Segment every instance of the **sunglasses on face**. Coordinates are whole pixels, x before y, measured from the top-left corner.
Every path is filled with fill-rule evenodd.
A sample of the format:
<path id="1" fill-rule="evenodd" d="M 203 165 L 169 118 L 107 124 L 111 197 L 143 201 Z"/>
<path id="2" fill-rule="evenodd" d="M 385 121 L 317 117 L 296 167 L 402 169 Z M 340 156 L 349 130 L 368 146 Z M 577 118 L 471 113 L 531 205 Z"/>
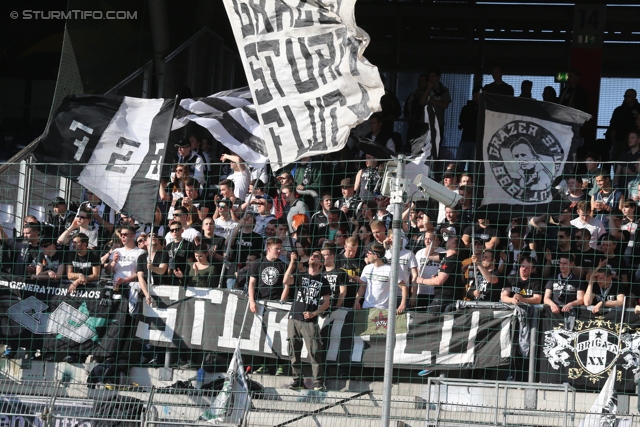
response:
<path id="1" fill-rule="evenodd" d="M 134 235 L 133 233 L 125 232 L 127 233 L 122 233 L 120 234 L 122 238 L 123 237 L 128 237 Z"/>
<path id="2" fill-rule="evenodd" d="M 81 219 L 88 219 L 88 217 L 86 216 L 77 215 L 76 218 Z"/>
<path id="3" fill-rule="evenodd" d="M 142 244 L 146 242 L 145 241 L 144 239 L 141 239 L 137 241 L 138 244 Z"/>
<path id="4" fill-rule="evenodd" d="M 183 230 L 180 228 L 174 228 L 169 230 L 171 231 L 169 232 L 173 233 Z"/>

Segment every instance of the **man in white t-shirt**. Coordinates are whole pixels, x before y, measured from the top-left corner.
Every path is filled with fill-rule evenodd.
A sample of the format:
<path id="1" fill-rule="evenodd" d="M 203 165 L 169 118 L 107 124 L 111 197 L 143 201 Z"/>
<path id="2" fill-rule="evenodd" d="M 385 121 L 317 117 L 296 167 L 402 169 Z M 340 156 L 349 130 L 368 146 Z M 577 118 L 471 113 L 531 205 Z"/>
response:
<path id="1" fill-rule="evenodd" d="M 241 200 L 244 200 L 248 190 L 251 179 L 251 173 L 241 158 L 234 154 L 223 154 L 219 160 L 223 162 L 229 159 L 231 169 L 234 170 L 232 174 L 227 176 L 227 179 L 234 181 L 234 195 Z"/>
<path id="2" fill-rule="evenodd" d="M 358 291 L 354 305 L 354 309 L 367 308 L 376 308 L 387 309 L 389 301 L 390 288 L 391 266 L 385 262 L 384 256 L 385 252 L 384 246 L 376 243 L 370 246 L 366 255 L 366 259 L 368 263 L 363 270 L 359 282 L 361 285 Z M 408 290 L 407 286 L 400 286 L 402 296 L 400 304 L 397 309 L 397 313 L 400 314 L 407 308 Z M 398 285 L 405 285 L 403 281 L 399 280 Z M 364 302 L 361 306 L 360 301 L 364 295 Z"/>
<path id="3" fill-rule="evenodd" d="M 577 204 L 576 208 L 578 215 L 578 217 L 570 221 L 571 225 L 579 229 L 588 229 L 591 234 L 590 247 L 595 249 L 598 243 L 598 239 L 606 232 L 604 224 L 599 220 L 592 217 L 592 212 L 590 203 L 586 201 L 582 201 Z"/>
<path id="4" fill-rule="evenodd" d="M 425 247 L 417 252 L 416 259 L 418 266 L 418 276 L 425 279 L 430 278 L 437 274 L 440 267 L 442 255 L 446 252 L 441 246 L 439 235 L 432 231 L 428 231 L 424 233 L 424 239 Z M 411 298 L 411 306 L 416 300 L 418 306 L 425 306 L 429 305 L 430 300 L 434 292 L 434 287 L 426 285 L 418 285 L 412 287 Z"/>
<path id="5" fill-rule="evenodd" d="M 398 280 L 403 282 L 406 284 L 414 283 L 418 275 L 418 266 L 415 254 L 405 247 L 401 247 L 399 255 L 399 263 Z M 384 242 L 384 246 L 386 250 L 385 257 L 388 261 L 392 259 L 393 243 L 393 231 L 391 228 L 387 233 L 387 237 Z M 400 239 L 400 244 L 404 243 L 404 239 Z"/>
<path id="6" fill-rule="evenodd" d="M 193 228 L 188 225 L 188 210 L 183 207 L 179 207 L 174 210 L 174 215 L 173 220 L 179 222 L 181 225 L 183 230 L 182 237 L 183 239 L 193 243 L 196 237 L 201 238 L 201 233 L 197 230 Z M 173 242 L 173 238 L 172 233 L 168 233 L 165 237 L 166 243 L 167 245 Z"/>
<path id="7" fill-rule="evenodd" d="M 217 206 L 219 215 L 214 221 L 215 224 L 214 235 L 219 237 L 228 238 L 231 234 L 233 230 L 237 227 L 238 222 L 231 219 L 230 210 L 233 205 L 232 200 L 224 198 L 217 202 Z"/>
<path id="8" fill-rule="evenodd" d="M 142 249 L 138 248 L 136 240 L 136 229 L 132 226 L 120 227 L 121 239 L 123 247 L 114 249 L 110 256 L 106 269 L 107 274 L 112 274 L 114 283 L 118 286 L 125 283 L 137 282 L 137 274 L 136 270 L 138 257 L 146 252 Z"/>

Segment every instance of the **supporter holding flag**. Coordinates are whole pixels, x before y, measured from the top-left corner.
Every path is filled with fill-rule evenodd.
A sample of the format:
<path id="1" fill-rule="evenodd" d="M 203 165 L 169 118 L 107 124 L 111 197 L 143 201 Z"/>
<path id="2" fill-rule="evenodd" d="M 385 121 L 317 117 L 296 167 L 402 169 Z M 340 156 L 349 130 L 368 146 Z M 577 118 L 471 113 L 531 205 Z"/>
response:
<path id="1" fill-rule="evenodd" d="M 502 279 L 496 274 L 497 270 L 495 267 L 495 251 L 487 249 L 484 250 L 480 249 L 481 258 L 479 263 L 478 254 L 472 254 L 471 259 L 472 264 L 468 270 L 468 283 L 466 291 L 466 299 L 473 301 L 499 302 L 502 288 Z"/>

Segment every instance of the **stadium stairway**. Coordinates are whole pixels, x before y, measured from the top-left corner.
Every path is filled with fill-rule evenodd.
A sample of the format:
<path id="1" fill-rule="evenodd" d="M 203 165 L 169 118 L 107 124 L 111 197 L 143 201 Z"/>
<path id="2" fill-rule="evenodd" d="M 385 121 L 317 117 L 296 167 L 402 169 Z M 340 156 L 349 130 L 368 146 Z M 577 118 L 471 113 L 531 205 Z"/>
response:
<path id="1" fill-rule="evenodd" d="M 425 378 L 422 383 L 393 382 L 390 417 L 392 426 L 534 426 L 565 427 L 578 425 L 597 397 L 596 393 L 576 393 L 563 386 L 539 384 L 529 385 L 523 383 L 435 379 L 429 380 Z M 63 412 L 68 406 L 85 406 L 112 399 L 117 395 L 132 397 L 144 402 L 149 419 L 157 421 L 158 426 L 183 426 L 198 422 L 199 416 L 210 407 L 216 393 L 210 390 L 194 390 L 197 371 L 193 369 L 131 367 L 128 376 L 121 376 L 121 386 L 101 385 L 94 389 L 87 387 L 88 375 L 97 364 L 49 363 L 19 359 L 0 359 L 0 396 L 4 399 L 12 397 L 27 401 L 39 400 L 55 403 L 54 411 Z M 252 400 L 252 407 L 246 416 L 246 426 L 325 426 L 354 427 L 379 425 L 382 412 L 383 383 L 381 378 L 326 379 L 326 391 L 313 391 L 311 380 L 307 377 L 305 390 L 294 391 L 287 388 L 293 377 L 251 374 L 250 378 L 264 386 L 263 392 Z M 619 396 L 618 407 L 620 413 L 627 413 L 633 416 L 634 425 L 640 425 L 637 396 Z M 224 373 L 206 373 L 204 385 L 221 377 Z"/>

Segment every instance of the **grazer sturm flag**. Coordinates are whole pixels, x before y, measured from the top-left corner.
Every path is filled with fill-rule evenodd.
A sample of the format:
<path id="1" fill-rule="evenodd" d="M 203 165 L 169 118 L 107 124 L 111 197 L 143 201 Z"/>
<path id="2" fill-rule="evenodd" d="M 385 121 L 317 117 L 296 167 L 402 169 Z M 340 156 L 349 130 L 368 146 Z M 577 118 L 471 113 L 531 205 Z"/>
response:
<path id="1" fill-rule="evenodd" d="M 545 207 L 545 213 L 556 194 L 554 188 L 561 176 L 570 150 L 575 130 L 592 116 L 579 110 L 557 104 L 529 99 L 489 94 L 483 94 L 480 104 L 478 139 L 482 141 L 477 148 L 482 171 L 479 177 L 479 198 L 481 206 L 493 206 L 489 211 L 502 212 L 512 216 L 521 211 L 533 211 L 538 206 Z"/>
<path id="2" fill-rule="evenodd" d="M 364 59 L 363 53 L 369 42 L 369 36 L 356 26 L 354 15 L 355 0 L 330 0 L 302 2 L 275 0 L 258 2 L 250 0 L 224 0 L 263 132 L 269 160 L 274 171 L 303 157 L 339 151 L 345 145 L 351 128 L 366 120 L 374 112 L 380 110 L 380 99 L 385 93 L 377 68 Z"/>
<path id="3" fill-rule="evenodd" d="M 220 92 L 205 98 L 183 99 L 176 111 L 173 126 L 173 130 L 181 128 L 191 121 L 205 128 L 220 142 L 239 156 L 246 162 L 257 168 L 261 168 L 268 162 L 266 150 L 262 132 L 253 101 L 251 93 L 248 87 Z"/>
<path id="4" fill-rule="evenodd" d="M 43 135 L 34 153 L 38 163 L 37 168 L 46 174 L 53 174 L 75 180 L 81 185 L 95 194 L 113 209 L 125 211 L 142 223 L 152 223 L 162 167 L 173 116 L 175 99 L 143 99 L 121 96 L 72 95 L 65 98 L 53 117 L 47 133 Z"/>

